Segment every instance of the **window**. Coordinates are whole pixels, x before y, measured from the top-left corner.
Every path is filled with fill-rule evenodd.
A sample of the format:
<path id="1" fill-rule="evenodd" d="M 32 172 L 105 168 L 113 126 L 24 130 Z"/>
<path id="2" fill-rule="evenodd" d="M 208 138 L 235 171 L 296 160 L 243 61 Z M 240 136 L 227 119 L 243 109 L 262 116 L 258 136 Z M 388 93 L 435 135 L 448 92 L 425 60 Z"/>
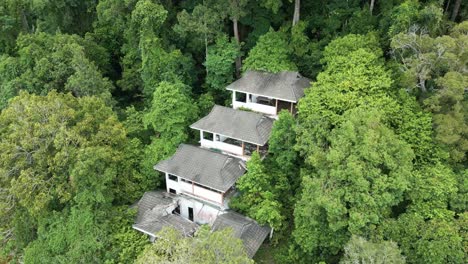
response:
<path id="1" fill-rule="evenodd" d="M 170 187 L 169 192 L 173 194 L 177 194 L 176 190 L 175 190 L 171 188 Z"/>
<path id="2" fill-rule="evenodd" d="M 246 99 L 247 99 L 246 93 L 238 92 L 236 90 L 235 95 L 235 99 L 237 102 L 241 102 L 246 103 Z"/>
<path id="3" fill-rule="evenodd" d="M 213 139 L 213 133 L 203 131 L 203 139 L 212 141 Z"/>
<path id="4" fill-rule="evenodd" d="M 170 174 L 169 173 L 168 177 L 170 180 L 178 182 L 178 177 L 174 175 Z"/>

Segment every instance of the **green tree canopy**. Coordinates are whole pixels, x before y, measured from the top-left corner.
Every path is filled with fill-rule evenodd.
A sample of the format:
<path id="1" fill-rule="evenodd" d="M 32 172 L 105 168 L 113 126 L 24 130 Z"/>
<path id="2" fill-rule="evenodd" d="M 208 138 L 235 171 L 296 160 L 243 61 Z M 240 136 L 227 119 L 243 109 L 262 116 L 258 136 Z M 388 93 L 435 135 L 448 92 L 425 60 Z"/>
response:
<path id="1" fill-rule="evenodd" d="M 234 236 L 231 229 L 226 229 L 219 231 L 211 232 L 208 226 L 203 226 L 197 232 L 193 238 L 189 237 L 185 238 L 176 230 L 169 228 L 164 228 L 158 233 L 158 237 L 155 243 L 147 247 L 140 255 L 136 262 L 137 264 L 150 263 L 211 263 L 253 263 L 253 261 L 247 257 L 242 241 Z"/>
<path id="2" fill-rule="evenodd" d="M 10 57 L 6 56 L 0 57 L 0 76 L 5 77 L 0 80 L 0 109 L 5 107 L 8 99 L 16 95 L 22 90 L 32 93 L 44 95 L 53 90 L 64 92 L 70 92 L 76 96 L 96 95 L 110 102 L 113 85 L 107 78 L 103 77 L 97 66 L 106 67 L 105 58 L 100 58 L 105 56 L 105 52 L 92 42 L 73 35 L 50 35 L 43 33 L 32 35 L 22 35 L 17 41 L 18 56 Z"/>
<path id="3" fill-rule="evenodd" d="M 345 121 L 331 132 L 328 151 L 315 152 L 311 159 L 313 168 L 309 173 L 304 171 L 301 198 L 295 208 L 295 228 L 293 235 L 296 241 L 303 251 L 323 260 L 338 253 L 349 238 L 351 234 L 369 236 L 374 228 L 380 225 L 391 214 L 391 208 L 403 201 L 405 191 L 409 188 L 411 177 L 413 153 L 408 145 L 396 136 L 393 131 L 382 123 L 382 114 L 375 110 L 367 108 L 359 108 L 345 113 Z"/>
<path id="4" fill-rule="evenodd" d="M 34 95 L 23 92 L 12 100 L 7 108 L 0 113 L 0 180 L 2 188 L 0 205 L 3 230 L 14 230 L 15 235 L 27 232 L 35 233 L 35 229 L 40 224 L 39 237 L 44 236 L 44 241 L 48 241 L 49 226 L 53 222 L 44 222 L 52 212 L 58 212 L 57 217 L 53 217 L 57 228 L 67 228 L 65 219 L 69 217 L 67 213 L 59 213 L 74 205 L 78 211 L 85 210 L 84 216 L 79 213 L 72 217 L 85 217 L 90 224 L 95 223 L 91 214 L 106 210 L 113 203 L 128 203 L 140 196 L 145 186 L 140 185 L 141 177 L 139 172 L 127 158 L 131 144 L 127 139 L 125 130 L 110 107 L 106 106 L 101 99 L 94 97 L 76 98 L 69 94 L 60 94 L 54 91 L 45 96 Z M 28 237 L 13 235 L 3 242 L 12 241 L 17 244 L 23 243 L 16 240 Z M 30 221 L 29 226 L 19 225 L 19 222 Z M 69 225 L 77 225 L 82 220 L 77 220 Z"/>
<path id="5" fill-rule="evenodd" d="M 361 237 L 355 236 L 353 235 L 350 240 L 345 246 L 344 250 L 345 252 L 343 257 L 340 262 L 342 264 L 363 264 L 367 263 L 384 264 L 388 263 L 401 264 L 405 264 L 405 258 L 402 256 L 397 244 L 391 241 L 384 241 L 376 243 L 370 242 Z"/>
<path id="6" fill-rule="evenodd" d="M 252 70 L 276 73 L 282 71 L 293 71 L 297 70 L 296 65 L 291 61 L 290 57 L 291 51 L 288 45 L 286 34 L 283 32 L 271 30 L 259 38 L 255 47 L 250 50 L 248 57 L 244 60 L 243 71 Z"/>

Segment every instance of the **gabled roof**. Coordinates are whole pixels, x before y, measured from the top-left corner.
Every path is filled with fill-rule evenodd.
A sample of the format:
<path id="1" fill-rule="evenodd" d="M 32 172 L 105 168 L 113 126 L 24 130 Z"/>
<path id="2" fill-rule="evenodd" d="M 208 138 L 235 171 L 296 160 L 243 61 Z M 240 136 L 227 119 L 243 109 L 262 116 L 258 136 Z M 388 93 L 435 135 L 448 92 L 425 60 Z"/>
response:
<path id="1" fill-rule="evenodd" d="M 172 211 L 177 207 L 177 202 L 167 195 L 160 191 L 149 191 L 151 192 L 146 192 L 137 204 L 138 210 L 138 214 L 135 223 L 132 227 L 135 229 L 150 235 L 155 236 L 165 226 L 171 227 L 178 231 L 185 236 L 192 236 L 198 228 L 198 225 L 178 215 L 172 214 Z"/>
<path id="2" fill-rule="evenodd" d="M 251 259 L 253 257 L 271 230 L 268 226 L 261 226 L 253 220 L 240 214 L 233 212 L 228 212 L 218 216 L 213 224 L 212 229 L 214 231 L 221 230 L 227 228 L 232 228 L 234 232 L 234 235 L 242 240 L 246 249 L 248 255 Z"/>
<path id="3" fill-rule="evenodd" d="M 225 192 L 233 186 L 239 177 L 246 173 L 245 164 L 242 160 L 223 154 L 185 144 L 181 144 L 174 155 L 168 159 L 161 162 L 154 166 L 154 169 L 181 177 L 210 188 Z"/>
<path id="4" fill-rule="evenodd" d="M 231 90 L 245 92 L 267 97 L 293 102 L 298 102 L 299 99 L 304 96 L 304 89 L 310 87 L 310 80 L 302 76 L 297 72 L 284 71 L 277 73 L 270 73 L 254 71 L 247 71 L 241 78 L 227 86 L 226 90 Z"/>
<path id="5" fill-rule="evenodd" d="M 269 138 L 273 124 L 273 119 L 270 118 L 258 113 L 239 110 L 221 106 L 215 105 L 209 114 L 190 126 L 192 128 L 218 134 L 246 142 L 262 146 L 266 144 Z"/>

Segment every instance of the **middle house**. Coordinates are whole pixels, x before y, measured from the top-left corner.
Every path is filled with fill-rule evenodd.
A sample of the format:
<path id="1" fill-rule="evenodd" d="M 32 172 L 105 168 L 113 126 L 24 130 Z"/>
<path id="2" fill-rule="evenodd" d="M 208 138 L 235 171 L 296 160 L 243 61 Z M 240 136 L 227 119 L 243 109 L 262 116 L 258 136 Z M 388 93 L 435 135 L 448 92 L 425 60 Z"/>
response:
<path id="1" fill-rule="evenodd" d="M 209 114 L 190 126 L 193 129 L 200 130 L 200 143 L 201 147 L 219 151 L 226 154 L 233 155 L 244 160 L 248 159 L 255 150 L 263 157 L 267 152 L 267 143 L 269 139 L 274 120 L 262 114 L 258 113 L 234 109 L 226 107 L 215 105 Z"/>

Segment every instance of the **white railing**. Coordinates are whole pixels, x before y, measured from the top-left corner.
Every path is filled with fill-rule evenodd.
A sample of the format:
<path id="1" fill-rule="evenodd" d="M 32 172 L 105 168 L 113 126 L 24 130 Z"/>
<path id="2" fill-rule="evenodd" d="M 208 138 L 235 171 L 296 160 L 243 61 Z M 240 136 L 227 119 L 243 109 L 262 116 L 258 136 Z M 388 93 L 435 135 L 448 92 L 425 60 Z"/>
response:
<path id="1" fill-rule="evenodd" d="M 235 154 L 236 155 L 242 155 L 242 147 L 230 144 L 225 143 L 220 141 L 214 141 L 203 139 L 201 139 L 200 142 L 201 146 L 207 148 L 212 148 L 217 149 Z"/>
<path id="2" fill-rule="evenodd" d="M 277 115 L 276 111 L 276 107 L 272 106 L 265 105 L 251 102 L 243 103 L 244 102 L 233 101 L 233 108 L 236 109 L 241 108 L 241 107 L 250 109 L 256 112 L 265 113 L 263 114 L 272 115 Z"/>

